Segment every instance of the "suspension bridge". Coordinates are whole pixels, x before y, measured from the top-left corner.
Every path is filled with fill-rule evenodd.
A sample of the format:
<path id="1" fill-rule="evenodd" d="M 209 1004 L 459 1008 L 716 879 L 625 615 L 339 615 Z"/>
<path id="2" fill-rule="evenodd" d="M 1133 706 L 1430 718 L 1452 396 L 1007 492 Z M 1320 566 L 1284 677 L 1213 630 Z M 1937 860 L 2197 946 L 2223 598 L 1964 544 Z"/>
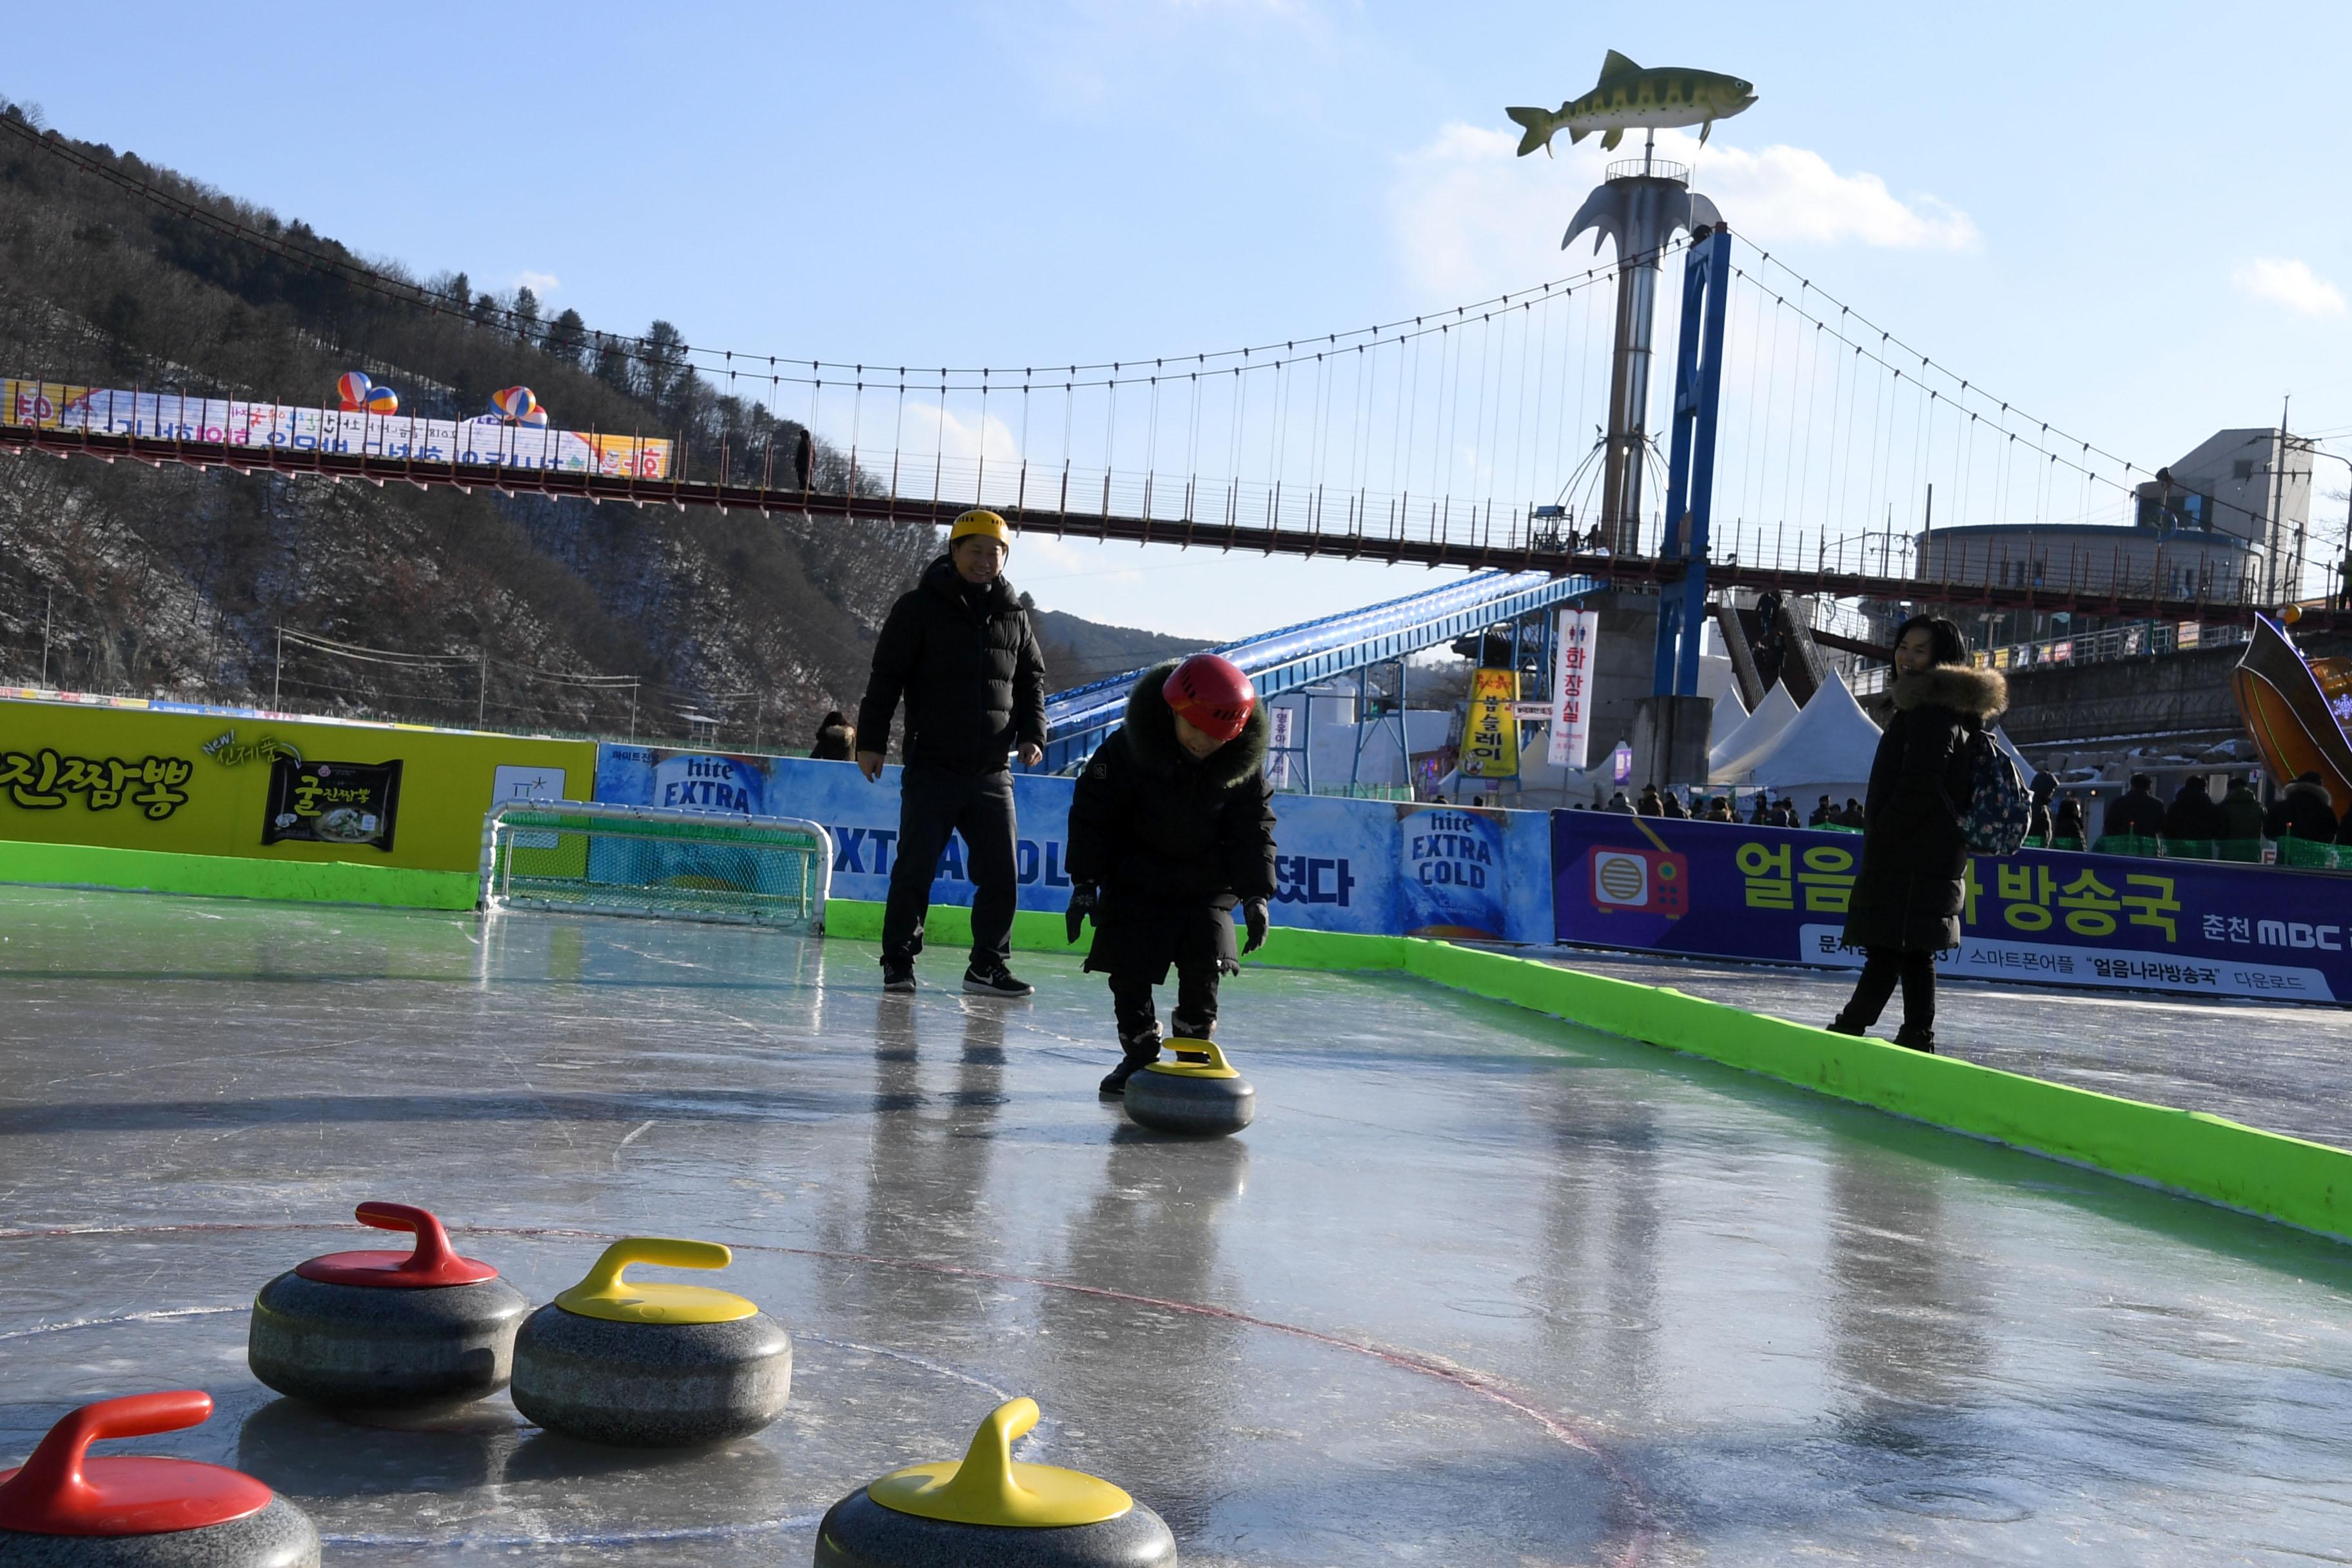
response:
<path id="1" fill-rule="evenodd" d="M 1672 642 L 1725 587 L 1843 600 L 2227 625 L 2301 593 L 2304 551 L 2266 576 L 2216 562 L 2198 533 L 2147 543 L 2135 520 L 2155 469 L 2060 428 L 1875 322 L 1737 234 L 1702 196 L 1684 195 L 1680 227 L 1635 231 L 1601 213 L 1609 190 L 1688 191 L 1690 170 L 1644 161 L 1613 167 L 1570 226 L 1615 237 L 1617 257 L 1577 271 L 1472 303 L 1224 349 L 1045 364 L 912 367 L 593 335 L 583 345 L 558 344 L 531 321 L 379 272 L 293 227 L 257 228 L 229 205 L 151 184 L 138 173 L 12 123 L 0 127 L 158 205 L 167 220 L 245 247 L 394 310 L 513 340 L 573 369 L 617 354 L 645 385 L 686 384 L 759 416 L 704 439 L 692 428 L 596 432 L 597 437 L 668 442 L 661 473 L 570 469 L 370 450 L 371 442 L 231 441 L 227 411 L 241 398 L 300 398 L 301 389 L 184 385 L 178 395 L 219 401 L 221 430 L 111 428 L 0 411 L 0 450 L 646 508 L 937 526 L 972 505 L 998 509 L 1023 532 L 1067 539 L 1465 570 L 1549 605 L 1604 588 L 1655 595 L 1662 619 L 1659 690 L 1678 689 Z M 70 342 L 23 373 L 45 406 L 67 407 L 99 377 Z M 1370 632 L 1331 616 L 1299 667 L 1326 672 L 1336 649 L 1381 658 L 1421 633 Z M 1989 522 L 2067 529 L 2063 552 L 1968 532 Z M 1645 315 L 1661 268 L 1680 261 L 1684 309 L 1662 312 L 1654 349 Z M 1654 428 L 1646 377 L 1654 355 L 1675 367 L 1668 419 Z M 2209 508 L 2205 527 L 2258 539 L 2278 518 Z M 362 326 L 329 348 L 394 379 Z M 1466 604 L 1423 605 L 1431 628 L 1477 612 L 1478 587 Z"/>

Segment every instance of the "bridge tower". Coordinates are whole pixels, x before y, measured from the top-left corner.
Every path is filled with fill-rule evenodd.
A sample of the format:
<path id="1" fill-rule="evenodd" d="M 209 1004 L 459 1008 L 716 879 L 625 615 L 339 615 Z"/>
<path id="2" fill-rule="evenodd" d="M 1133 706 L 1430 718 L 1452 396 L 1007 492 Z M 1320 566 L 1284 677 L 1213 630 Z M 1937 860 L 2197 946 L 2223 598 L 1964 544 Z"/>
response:
<path id="1" fill-rule="evenodd" d="M 1646 145 L 1643 157 L 1613 165 L 1575 214 L 1562 240 L 1564 249 L 1587 231 L 1616 244 L 1619 284 L 1603 468 L 1601 526 L 1612 555 L 1638 555 L 1649 430 L 1654 328 L 1662 259 L 1678 230 L 1694 236 L 1685 261 L 1683 310 L 1673 415 L 1666 525 L 1658 553 L 1685 563 L 1681 579 L 1663 584 L 1654 604 L 1655 653 L 1644 683 L 1630 660 L 1603 650 L 1603 679 L 1613 668 L 1633 693 L 1649 689 L 1636 703 L 1632 737 L 1638 781 L 1684 784 L 1704 778 L 1708 711 L 1696 697 L 1699 647 L 1705 617 L 1706 563 L 1729 262 L 1729 233 L 1712 200 L 1689 189 L 1689 168 L 1658 159 Z M 1640 637 L 1639 616 L 1623 604 L 1616 616 L 1604 611 L 1603 635 Z M 1602 690 L 1595 707 L 1620 707 Z"/>

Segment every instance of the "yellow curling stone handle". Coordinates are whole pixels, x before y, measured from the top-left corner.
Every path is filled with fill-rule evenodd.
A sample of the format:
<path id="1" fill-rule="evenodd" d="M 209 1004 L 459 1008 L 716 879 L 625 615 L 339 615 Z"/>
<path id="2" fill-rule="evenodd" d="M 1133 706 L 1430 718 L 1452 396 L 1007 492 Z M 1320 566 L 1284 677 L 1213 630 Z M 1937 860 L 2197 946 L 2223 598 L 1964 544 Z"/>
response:
<path id="1" fill-rule="evenodd" d="M 710 1288 L 627 1280 L 624 1272 L 632 1264 L 679 1268 L 719 1269 L 731 1263 L 731 1249 L 719 1243 L 667 1237 L 634 1237 L 621 1239 L 608 1247 L 581 1282 L 555 1297 L 556 1306 L 578 1315 L 616 1322 L 674 1325 L 709 1324 L 738 1321 L 758 1313 L 758 1305 L 741 1296 Z"/>
<path id="2" fill-rule="evenodd" d="M 1213 1041 L 1179 1037 L 1164 1042 L 1169 1049 L 1176 1054 L 1177 1060 L 1150 1063 L 1146 1070 L 1174 1076 L 1199 1079 L 1232 1079 L 1241 1076 L 1229 1063 L 1219 1047 Z"/>
<path id="3" fill-rule="evenodd" d="M 1034 1399 L 1021 1396 L 998 1406 L 982 1423 L 962 1461 L 910 1466 L 868 1484 L 867 1494 L 875 1502 L 902 1513 L 952 1523 L 1032 1528 L 1066 1527 L 1097 1523 L 1121 1516 L 1134 1506 L 1130 1495 L 1108 1481 L 1066 1468 L 1013 1461 L 1011 1444 L 1035 1426 L 1041 1413 Z"/>

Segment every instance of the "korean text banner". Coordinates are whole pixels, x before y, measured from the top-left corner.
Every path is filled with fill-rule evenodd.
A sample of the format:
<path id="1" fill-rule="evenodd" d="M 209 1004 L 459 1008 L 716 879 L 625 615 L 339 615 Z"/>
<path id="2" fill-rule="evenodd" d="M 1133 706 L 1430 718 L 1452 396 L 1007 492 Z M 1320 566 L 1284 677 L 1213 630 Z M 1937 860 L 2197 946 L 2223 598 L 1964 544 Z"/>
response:
<path id="1" fill-rule="evenodd" d="M 1513 710 L 1517 698 L 1517 670 L 1479 668 L 1474 674 L 1467 730 L 1460 752 L 1460 771 L 1464 777 L 1495 780 L 1516 778 L 1519 773 L 1517 721 Z"/>
<path id="2" fill-rule="evenodd" d="M 105 389 L 53 383 L 0 380 L 0 424 L 236 446 L 364 454 L 387 458 L 659 479 L 668 472 L 671 442 L 511 425 L 494 417 L 457 421 Z"/>
<path id="3" fill-rule="evenodd" d="M 1598 613 L 1590 610 L 1564 609 L 1559 615 L 1548 758 L 1550 764 L 1582 771 L 1587 767 L 1590 729 L 1591 666 L 1598 637 Z"/>
<path id="4" fill-rule="evenodd" d="M 294 861 L 343 861 L 427 870 L 472 872 L 479 864 L 483 816 L 497 799 L 584 797 L 593 781 L 593 744 L 396 726 L 0 700 L 0 839 Z"/>
<path id="5" fill-rule="evenodd" d="M 1548 822 L 1538 814 L 1401 805 L 1395 803 L 1276 795 L 1276 924 L 1377 935 L 1410 931 L 1530 942 L 1551 941 Z M 852 763 L 606 744 L 600 752 L 595 796 L 601 802 L 800 817 L 825 826 L 835 841 L 834 895 L 880 901 L 895 864 L 899 820 L 898 768 L 870 785 Z M 1058 911 L 1068 906 L 1067 817 L 1075 781 L 1049 775 L 1014 774 L 1019 908 Z M 969 905 L 972 895 L 961 841 L 951 841 L 931 886 L 934 903 Z"/>
<path id="6" fill-rule="evenodd" d="M 2352 879 L 2224 863 L 2024 850 L 2008 858 L 1972 857 L 1967 876 L 1961 945 L 1937 961 L 1947 973 L 2051 984 L 2318 1002 L 2352 1000 Z M 1859 835 L 1558 811 L 1552 815 L 1556 934 L 1562 942 L 1835 967 L 1860 965 L 1862 954 L 1842 945 L 1843 924 L 1863 842 Z"/>

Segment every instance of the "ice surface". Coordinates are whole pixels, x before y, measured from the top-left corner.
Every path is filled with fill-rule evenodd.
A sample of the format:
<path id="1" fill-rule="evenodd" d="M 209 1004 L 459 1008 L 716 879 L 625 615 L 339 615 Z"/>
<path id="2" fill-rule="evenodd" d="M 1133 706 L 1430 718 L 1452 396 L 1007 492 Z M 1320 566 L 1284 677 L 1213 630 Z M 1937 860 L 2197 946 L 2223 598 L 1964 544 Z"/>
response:
<path id="1" fill-rule="evenodd" d="M 142 1388 L 205 1386 L 222 1405 L 210 1426 L 143 1446 L 248 1466 L 313 1512 L 338 1563 L 805 1563 L 815 1518 L 837 1495 L 904 1461 L 952 1457 L 1001 1395 L 1034 1394 L 1048 1417 L 1025 1453 L 1113 1478 L 1169 1518 L 1189 1564 L 1931 1563 L 2309 1561 L 2352 1541 L 2352 1255 L 2336 1245 L 1403 979 L 1255 972 L 1227 987 L 1226 1042 L 1260 1092 L 1259 1121 L 1238 1140 L 1200 1145 L 1138 1138 L 1092 1089 L 1113 1058 L 1107 994 L 1068 957 L 1023 960 L 1034 1004 L 961 997 L 957 954 L 930 954 L 918 996 L 884 996 L 872 949 L 755 931 L 568 916 L 474 917 L 0 889 L 0 1461 L 11 1462 L 70 1404 Z M 352 1244 L 350 1205 L 366 1196 L 425 1203 L 536 1300 L 576 1279 L 608 1236 L 637 1230 L 711 1237 L 740 1249 L 721 1284 L 752 1296 L 793 1328 L 799 1357 L 791 1409 L 769 1433 L 712 1452 L 656 1458 L 585 1449 L 525 1428 L 502 1399 L 416 1432 L 352 1426 L 271 1397 L 243 1369 L 244 1306 L 263 1279 L 307 1255 Z"/>

